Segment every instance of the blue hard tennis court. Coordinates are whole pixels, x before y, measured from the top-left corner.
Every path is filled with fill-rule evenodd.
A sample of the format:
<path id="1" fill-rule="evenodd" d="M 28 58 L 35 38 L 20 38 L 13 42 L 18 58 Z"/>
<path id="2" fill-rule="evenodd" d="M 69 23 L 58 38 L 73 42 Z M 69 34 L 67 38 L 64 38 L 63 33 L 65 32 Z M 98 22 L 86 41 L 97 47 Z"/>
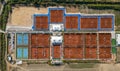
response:
<path id="1" fill-rule="evenodd" d="M 24 33 L 22 33 L 24 34 L 21 33 L 17 34 L 17 45 L 28 45 L 28 34 Z"/>
<path id="2" fill-rule="evenodd" d="M 20 47 L 18 48 L 17 49 L 17 59 L 28 59 L 28 48 Z"/>

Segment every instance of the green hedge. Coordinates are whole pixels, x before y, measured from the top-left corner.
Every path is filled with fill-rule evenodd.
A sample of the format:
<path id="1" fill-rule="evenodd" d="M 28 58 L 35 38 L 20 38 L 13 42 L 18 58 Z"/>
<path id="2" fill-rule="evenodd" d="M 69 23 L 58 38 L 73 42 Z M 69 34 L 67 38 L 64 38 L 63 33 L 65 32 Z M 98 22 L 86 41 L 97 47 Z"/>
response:
<path id="1" fill-rule="evenodd" d="M 1 52 L 0 51 L 1 57 L 0 59 L 1 63 L 1 71 L 6 71 L 6 66 L 5 57 L 6 45 L 5 34 L 1 34 L 1 39 L 0 37 L 1 43 L 0 47 L 2 48 L 0 48 Z M 0 17 L 0 29 L 5 30 L 6 28 L 6 26 L 7 22 L 10 9 L 10 5 L 9 4 L 5 4 L 4 7 L 3 11 Z"/>
<path id="2" fill-rule="evenodd" d="M 0 52 L 1 55 L 1 59 L 0 57 L 1 64 L 1 68 L 0 66 L 1 70 L 2 71 L 6 71 L 6 67 L 5 56 L 6 47 L 5 34 L 1 34 L 1 36 L 0 40 L 2 40 L 1 43 L 1 49 L 0 47 L 1 53 Z"/>
<path id="3" fill-rule="evenodd" d="M 117 1 L 115 2 L 107 0 L 108 1 L 104 0 L 99 1 L 95 0 L 8 0 L 10 3 L 15 4 L 19 4 L 17 3 L 21 4 L 20 3 L 30 4 L 30 3 L 34 4 L 38 3 L 39 4 L 43 2 L 43 3 L 50 2 L 55 2 L 59 4 L 60 3 L 73 4 L 119 4 L 120 2 L 120 0 L 118 3 Z"/>

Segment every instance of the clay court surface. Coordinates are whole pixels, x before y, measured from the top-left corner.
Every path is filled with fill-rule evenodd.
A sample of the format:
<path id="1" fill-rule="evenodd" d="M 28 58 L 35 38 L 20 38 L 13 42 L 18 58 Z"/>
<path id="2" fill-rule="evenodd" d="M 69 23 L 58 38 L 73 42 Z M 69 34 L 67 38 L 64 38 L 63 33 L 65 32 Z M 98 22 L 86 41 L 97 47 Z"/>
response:
<path id="1" fill-rule="evenodd" d="M 85 50 L 85 58 L 88 59 L 96 59 L 97 57 L 97 47 L 86 47 Z"/>
<path id="2" fill-rule="evenodd" d="M 31 58 L 34 59 L 48 59 L 50 56 L 50 49 L 51 48 L 47 47 L 35 48 L 37 47 L 33 48 L 31 48 Z"/>
<path id="3" fill-rule="evenodd" d="M 50 46 L 49 46 L 50 41 L 49 41 L 50 35 L 49 34 L 30 34 L 30 37 L 29 38 L 31 39 L 31 45 L 29 45 L 29 54 L 31 54 L 31 55 L 29 55 L 29 58 L 32 58 L 32 59 L 45 59 L 45 58 L 49 58 L 50 57 Z M 31 57 L 30 57 L 31 56 Z"/>
<path id="4" fill-rule="evenodd" d="M 83 40 L 84 35 L 82 34 L 76 34 L 70 33 L 72 34 L 64 34 L 64 46 L 70 47 L 71 46 L 77 47 L 78 46 L 83 46 L 83 42 L 84 38 Z"/>
<path id="5" fill-rule="evenodd" d="M 66 29 L 78 29 L 78 16 L 66 16 L 66 20 L 65 25 Z"/>
<path id="6" fill-rule="evenodd" d="M 99 58 L 102 59 L 107 59 L 111 58 L 111 47 L 100 47 L 99 50 Z"/>
<path id="7" fill-rule="evenodd" d="M 97 34 L 95 33 L 88 33 L 86 34 L 85 35 L 85 42 L 86 46 L 97 46 Z"/>
<path id="8" fill-rule="evenodd" d="M 51 10 L 50 13 L 50 22 L 53 23 L 59 23 L 63 22 L 63 18 L 64 12 L 63 10 Z"/>
<path id="9" fill-rule="evenodd" d="M 112 18 L 101 18 L 101 28 L 112 28 Z"/>
<path id="10" fill-rule="evenodd" d="M 39 30 L 46 29 L 44 30 L 48 29 L 48 16 L 36 16 L 35 21 L 36 22 L 35 25 L 36 29 Z"/>
<path id="11" fill-rule="evenodd" d="M 67 59 L 82 59 L 83 57 L 83 47 L 65 47 L 64 50 L 64 58 Z"/>
<path id="12" fill-rule="evenodd" d="M 49 42 L 50 35 L 48 34 L 31 34 L 31 43 L 32 47 L 49 47 L 50 41 Z"/>
<path id="13" fill-rule="evenodd" d="M 99 33 L 99 46 L 111 46 L 111 34 L 109 33 Z"/>
<path id="14" fill-rule="evenodd" d="M 91 28 L 96 29 L 98 28 L 98 18 L 81 18 L 80 20 L 81 24 L 81 26 L 80 24 L 81 29 L 93 29 Z"/>
<path id="15" fill-rule="evenodd" d="M 60 58 L 61 54 L 61 47 L 59 46 L 53 46 L 53 58 Z"/>

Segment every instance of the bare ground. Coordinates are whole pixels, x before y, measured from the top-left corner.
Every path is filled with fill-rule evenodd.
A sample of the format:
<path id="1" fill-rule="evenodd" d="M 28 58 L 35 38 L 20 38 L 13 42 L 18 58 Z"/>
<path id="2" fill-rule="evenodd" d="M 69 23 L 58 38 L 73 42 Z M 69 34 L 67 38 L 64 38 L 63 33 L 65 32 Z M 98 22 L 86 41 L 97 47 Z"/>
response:
<path id="1" fill-rule="evenodd" d="M 46 8 L 40 8 L 40 9 L 33 7 L 19 7 L 17 8 L 13 8 L 13 11 L 11 15 L 11 19 L 7 25 L 21 26 L 25 26 L 23 27 L 27 26 L 28 27 L 32 26 L 33 16 L 32 18 L 33 14 L 37 14 L 41 13 L 44 14 L 48 12 L 48 9 Z"/>
<path id="2" fill-rule="evenodd" d="M 120 64 L 97 64 L 97 68 L 96 66 L 93 68 L 85 68 L 79 69 L 81 68 L 77 69 L 79 68 L 71 68 L 66 64 L 67 65 L 57 66 L 50 66 L 46 64 L 32 64 L 28 65 L 23 65 L 23 68 L 28 71 L 119 71 L 120 69 Z M 23 71 L 21 69 L 17 69 L 16 71 Z"/>

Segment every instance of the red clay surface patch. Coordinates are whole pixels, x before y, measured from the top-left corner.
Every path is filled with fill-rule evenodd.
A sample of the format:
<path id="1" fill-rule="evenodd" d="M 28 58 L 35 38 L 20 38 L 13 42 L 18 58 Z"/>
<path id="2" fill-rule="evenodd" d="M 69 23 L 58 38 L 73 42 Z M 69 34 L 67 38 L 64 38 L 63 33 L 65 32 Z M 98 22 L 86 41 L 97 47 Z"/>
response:
<path id="1" fill-rule="evenodd" d="M 35 23 L 36 21 L 35 26 L 37 30 L 48 29 L 48 17 L 46 16 L 36 16 L 35 19 Z"/>
<path id="2" fill-rule="evenodd" d="M 80 21 L 81 22 L 80 25 L 81 29 L 90 29 L 94 28 L 97 29 L 98 27 L 98 18 L 81 18 Z"/>
<path id="3" fill-rule="evenodd" d="M 112 28 L 112 18 L 101 18 L 101 28 Z"/>
<path id="4" fill-rule="evenodd" d="M 30 36 L 31 40 L 31 46 L 37 46 L 38 45 L 37 42 L 36 34 L 31 34 L 31 38 Z"/>
<path id="5" fill-rule="evenodd" d="M 64 34 L 64 46 L 70 47 L 68 46 L 72 47 L 70 46 L 74 47 L 72 46 L 76 47 L 79 46 L 83 46 L 83 40 L 84 42 L 83 36 L 84 38 L 83 34 L 76 34 L 73 33 L 69 34 Z"/>
<path id="6" fill-rule="evenodd" d="M 65 25 L 66 29 L 78 29 L 78 16 L 66 16 L 66 20 Z"/>
<path id="7" fill-rule="evenodd" d="M 46 47 L 42 48 L 44 47 L 40 48 L 35 48 L 37 47 L 33 48 L 32 49 L 31 53 L 32 59 L 48 59 L 50 56 L 50 48 L 44 48 Z"/>
<path id="8" fill-rule="evenodd" d="M 97 46 L 97 34 L 95 33 L 87 33 L 85 37 L 85 41 L 87 42 L 85 42 L 86 46 Z"/>
<path id="9" fill-rule="evenodd" d="M 111 46 L 111 33 L 99 33 L 99 46 Z"/>
<path id="10" fill-rule="evenodd" d="M 60 58 L 61 53 L 60 46 L 53 46 L 53 51 L 54 49 L 53 54 L 54 52 L 53 57 L 54 58 Z"/>
<path id="11" fill-rule="evenodd" d="M 111 58 L 111 47 L 100 47 L 99 50 L 99 58 L 102 59 L 106 59 Z"/>
<path id="12" fill-rule="evenodd" d="M 50 13 L 50 22 L 52 23 L 56 22 L 55 23 L 63 22 L 63 15 L 64 11 L 62 10 L 51 10 Z"/>
<path id="13" fill-rule="evenodd" d="M 50 44 L 50 40 L 49 42 L 50 35 L 48 34 L 31 34 L 31 43 L 32 47 L 49 47 Z"/>
<path id="14" fill-rule="evenodd" d="M 67 59 L 82 59 L 83 57 L 83 47 L 65 47 L 64 50 L 64 58 Z"/>
<path id="15" fill-rule="evenodd" d="M 85 50 L 85 58 L 88 59 L 96 59 L 97 57 L 97 47 L 86 47 Z"/>

